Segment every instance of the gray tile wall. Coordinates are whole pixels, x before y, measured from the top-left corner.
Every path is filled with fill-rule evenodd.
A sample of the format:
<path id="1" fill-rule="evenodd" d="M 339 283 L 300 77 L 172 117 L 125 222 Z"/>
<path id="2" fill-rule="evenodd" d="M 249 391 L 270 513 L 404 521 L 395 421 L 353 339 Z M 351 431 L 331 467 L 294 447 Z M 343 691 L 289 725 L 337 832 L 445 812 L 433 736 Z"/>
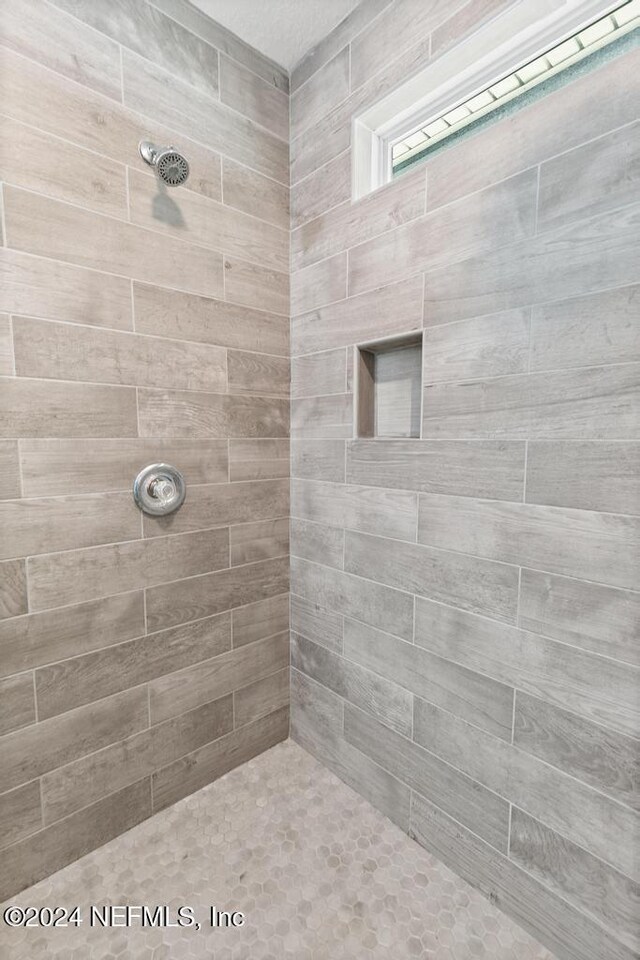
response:
<path id="1" fill-rule="evenodd" d="M 626 53 L 440 154 L 367 199 L 350 204 L 350 118 L 431 56 L 439 56 L 509 4 L 509 0 L 455 3 L 366 0 L 292 73 L 292 736 L 525 926 L 563 960 L 631 960 L 640 951 L 640 769 L 640 490 L 639 129 L 637 119 L 639 52 Z M 424 328 L 424 399 L 421 439 L 365 440 L 353 437 L 353 345 Z"/>
<path id="2" fill-rule="evenodd" d="M 0 340 L 0 841 L 4 870 L 0 899 L 39 879 L 288 735 L 289 320 L 288 77 L 277 67 L 181 0 L 154 3 L 105 0 L 25 0 L 2 13 L 2 137 L 0 160 L 4 214 Z M 172 461 L 186 476 L 189 495 L 182 511 L 166 520 L 142 519 L 129 492 L 138 469 L 152 461 Z M 178 145 L 191 162 L 191 179 L 181 190 L 164 191 L 136 153 L 140 138 Z"/>

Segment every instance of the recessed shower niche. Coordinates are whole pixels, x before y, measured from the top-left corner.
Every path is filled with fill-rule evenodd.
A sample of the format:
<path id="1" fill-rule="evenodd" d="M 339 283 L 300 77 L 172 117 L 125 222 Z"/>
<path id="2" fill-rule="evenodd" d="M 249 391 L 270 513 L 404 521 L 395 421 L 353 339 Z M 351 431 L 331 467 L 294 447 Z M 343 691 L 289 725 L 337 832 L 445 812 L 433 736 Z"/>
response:
<path id="1" fill-rule="evenodd" d="M 356 347 L 357 391 L 357 436 L 364 438 L 401 438 L 420 437 L 422 400 L 422 333 L 413 333 L 407 335 Z"/>

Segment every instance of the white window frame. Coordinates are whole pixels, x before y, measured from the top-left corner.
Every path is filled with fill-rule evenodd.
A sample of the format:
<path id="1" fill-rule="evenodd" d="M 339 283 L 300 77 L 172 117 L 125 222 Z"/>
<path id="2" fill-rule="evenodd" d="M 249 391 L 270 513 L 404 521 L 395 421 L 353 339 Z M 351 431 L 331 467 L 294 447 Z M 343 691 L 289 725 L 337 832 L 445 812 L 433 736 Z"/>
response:
<path id="1" fill-rule="evenodd" d="M 603 0 L 526 0 L 521 1 L 484 25 L 481 29 L 437 59 L 384 98 L 352 120 L 352 197 L 355 201 L 391 181 L 390 143 L 424 122 L 491 85 L 523 63 L 532 59 L 596 19 L 616 9 L 621 3 Z"/>

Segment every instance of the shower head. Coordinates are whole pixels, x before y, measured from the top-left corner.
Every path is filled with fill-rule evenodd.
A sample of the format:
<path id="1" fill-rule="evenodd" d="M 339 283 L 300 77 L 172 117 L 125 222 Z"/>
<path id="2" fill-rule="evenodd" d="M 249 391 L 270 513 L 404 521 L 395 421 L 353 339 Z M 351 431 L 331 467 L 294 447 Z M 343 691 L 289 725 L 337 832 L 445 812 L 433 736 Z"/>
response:
<path id="1" fill-rule="evenodd" d="M 148 141 L 141 141 L 139 145 L 139 151 L 145 162 L 154 167 L 160 179 L 168 186 L 180 186 L 187 182 L 190 169 L 187 159 L 173 147 L 159 147 Z"/>

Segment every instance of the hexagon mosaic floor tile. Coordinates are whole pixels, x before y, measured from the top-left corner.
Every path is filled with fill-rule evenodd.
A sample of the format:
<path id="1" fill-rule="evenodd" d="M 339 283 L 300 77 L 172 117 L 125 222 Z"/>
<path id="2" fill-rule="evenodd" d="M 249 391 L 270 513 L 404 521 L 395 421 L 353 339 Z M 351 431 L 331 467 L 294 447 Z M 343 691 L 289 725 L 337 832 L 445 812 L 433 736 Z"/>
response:
<path id="1" fill-rule="evenodd" d="M 83 925 L 51 929 L 0 929 L 0 954 L 8 960 L 62 960 L 205 960 L 403 960 L 408 957 L 435 960 L 554 960 L 549 952 L 294 743 L 286 741 L 12 899 L 17 906 L 80 906 Z M 141 928 L 134 916 L 132 928 L 88 926 L 89 905 L 168 906 L 168 918 L 174 921 L 179 907 L 191 906 L 201 927 Z M 243 927 L 210 927 L 210 906 L 226 911 L 241 911 L 246 918 Z"/>

